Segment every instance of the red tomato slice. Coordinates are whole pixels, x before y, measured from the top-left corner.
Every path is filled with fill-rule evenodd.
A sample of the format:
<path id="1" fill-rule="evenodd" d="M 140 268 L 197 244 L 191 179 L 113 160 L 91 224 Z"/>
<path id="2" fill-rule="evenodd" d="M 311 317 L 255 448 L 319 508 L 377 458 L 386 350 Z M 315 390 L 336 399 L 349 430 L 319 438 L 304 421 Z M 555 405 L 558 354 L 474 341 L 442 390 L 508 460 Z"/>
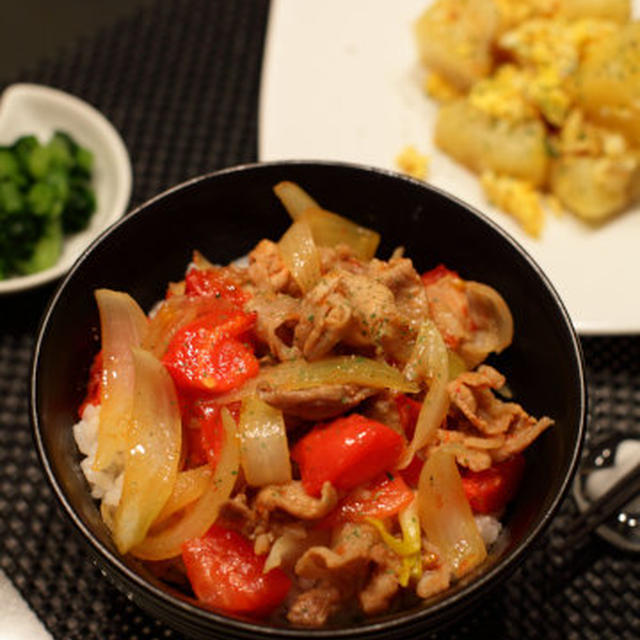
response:
<path id="1" fill-rule="evenodd" d="M 282 602 L 290 589 L 291 580 L 279 567 L 263 574 L 266 556 L 259 556 L 254 553 L 252 544 L 238 532 L 213 525 L 203 537 L 189 540 L 182 545 L 182 558 L 194 592 L 200 601 L 229 613 L 237 613 L 262 617 L 276 609 Z"/>
<path id="2" fill-rule="evenodd" d="M 216 297 L 225 299 L 237 306 L 242 307 L 249 297 L 232 278 L 225 274 L 222 269 L 198 269 L 193 267 L 187 271 L 185 279 L 185 294 L 199 296 L 212 295 Z"/>
<path id="3" fill-rule="evenodd" d="M 238 339 L 254 325 L 256 316 L 237 310 L 226 313 L 212 313 L 201 317 L 181 328 L 174 336 L 162 360 L 178 386 L 187 391 L 214 392 L 223 392 L 238 387 L 245 381 L 258 373 L 259 365 L 250 346 Z"/>
<path id="4" fill-rule="evenodd" d="M 422 274 L 421 277 L 422 281 L 425 286 L 432 284 L 443 277 L 447 275 L 451 275 L 459 278 L 458 273 L 448 268 L 443 264 L 438 264 L 436 267 Z"/>
<path id="5" fill-rule="evenodd" d="M 331 528 L 347 522 L 358 522 L 366 517 L 385 518 L 394 515 L 410 504 L 414 497 L 413 491 L 409 488 L 400 475 L 388 473 L 358 488 L 343 498 L 332 512 L 317 523 L 317 527 L 322 529 Z"/>
<path id="6" fill-rule="evenodd" d="M 232 417 L 237 423 L 240 411 L 241 404 L 239 401 L 225 405 L 213 404 L 209 405 L 205 404 L 200 405 L 199 410 L 202 417 L 199 420 L 201 427 L 201 435 L 202 447 L 205 453 L 205 458 L 213 470 L 215 470 L 220 452 L 224 443 L 224 430 L 221 418 L 221 411 L 224 405 L 229 410 Z"/>
<path id="7" fill-rule="evenodd" d="M 518 454 L 506 460 L 495 464 L 488 469 L 480 472 L 464 471 L 462 477 L 463 488 L 473 511 L 488 514 L 500 511 L 516 494 L 523 474 L 525 462 L 524 456 Z"/>
<path id="8" fill-rule="evenodd" d="M 317 425 L 293 447 L 292 457 L 299 465 L 303 486 L 309 495 L 319 496 L 323 483 L 329 481 L 336 489 L 349 490 L 375 478 L 383 472 L 394 468 L 404 449 L 404 438 L 390 427 L 359 414 L 353 414 L 337 419 L 327 424 Z"/>
<path id="9" fill-rule="evenodd" d="M 417 488 L 421 471 L 424 464 L 424 460 L 415 454 L 409 465 L 403 469 L 398 471 L 404 480 L 410 487 Z"/>
<path id="10" fill-rule="evenodd" d="M 192 468 L 200 466 L 207 463 L 207 456 L 206 451 L 203 445 L 203 437 L 202 430 L 197 428 L 183 427 L 183 442 L 186 449 L 186 463 L 185 468 Z"/>
<path id="11" fill-rule="evenodd" d="M 416 424 L 422 405 L 423 404 L 403 394 L 397 394 L 394 399 L 399 416 L 402 428 L 408 440 L 412 438 L 414 433 Z"/>

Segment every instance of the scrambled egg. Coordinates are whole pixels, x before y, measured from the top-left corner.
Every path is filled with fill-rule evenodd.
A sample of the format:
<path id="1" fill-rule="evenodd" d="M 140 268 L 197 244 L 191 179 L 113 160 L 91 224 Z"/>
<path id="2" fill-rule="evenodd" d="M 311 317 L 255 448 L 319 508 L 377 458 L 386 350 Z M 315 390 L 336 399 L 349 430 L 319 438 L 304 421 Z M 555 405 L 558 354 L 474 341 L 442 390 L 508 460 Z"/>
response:
<path id="1" fill-rule="evenodd" d="M 415 147 L 409 145 L 397 156 L 396 163 L 399 169 L 408 175 L 421 180 L 427 179 L 429 164 L 429 157 L 418 152 Z"/>
<path id="2" fill-rule="evenodd" d="M 474 20 L 469 19 L 469 0 L 435 0 L 418 20 L 416 34 L 423 64 L 430 70 L 424 85 L 426 93 L 443 104 L 461 102 L 468 105 L 466 122 L 459 119 L 450 128 L 436 126 L 436 141 L 446 152 L 478 173 L 487 196 L 492 203 L 515 217 L 529 235 L 539 236 L 543 229 L 545 208 L 559 211 L 563 204 L 586 219 L 604 218 L 619 210 L 620 202 L 629 202 L 640 171 L 640 151 L 624 134 L 586 120 L 585 111 L 588 107 L 580 97 L 581 65 L 594 49 L 605 46 L 626 27 L 630 27 L 628 0 L 615 0 L 610 12 L 594 3 L 577 0 L 473 0 Z M 534 188 L 536 181 L 517 178 L 519 167 L 509 176 L 509 161 L 492 163 L 507 144 L 491 133 L 490 127 L 513 130 L 514 140 L 523 123 L 544 124 L 544 162 L 547 166 L 543 185 L 555 195 L 550 201 Z M 467 49 L 471 58 L 491 57 L 488 70 L 471 69 L 457 54 Z M 585 214 L 583 185 L 598 182 L 598 190 L 591 193 L 594 213 Z M 410 151 L 401 159 L 411 174 L 416 163 Z M 447 16 L 449 29 L 444 37 L 442 16 Z M 475 111 L 486 114 L 482 120 L 469 117 Z M 618 109 L 615 103 L 602 111 L 605 115 Z M 461 88 L 460 76 L 471 78 L 466 87 Z M 477 160 L 477 149 L 482 149 L 483 163 Z M 635 43 L 632 31 L 628 41 Z M 446 118 L 455 112 L 448 109 Z"/>
<path id="3" fill-rule="evenodd" d="M 463 95 L 458 88 L 449 82 L 441 75 L 434 72 L 432 72 L 427 75 L 424 88 L 426 93 L 433 98 L 441 102 L 447 102 L 460 97 Z"/>
<path id="4" fill-rule="evenodd" d="M 544 223 L 544 212 L 541 194 L 527 181 L 505 175 L 499 176 L 490 172 L 486 172 L 481 175 L 481 183 L 489 201 L 496 206 L 515 217 L 527 233 L 534 237 L 539 237 Z"/>

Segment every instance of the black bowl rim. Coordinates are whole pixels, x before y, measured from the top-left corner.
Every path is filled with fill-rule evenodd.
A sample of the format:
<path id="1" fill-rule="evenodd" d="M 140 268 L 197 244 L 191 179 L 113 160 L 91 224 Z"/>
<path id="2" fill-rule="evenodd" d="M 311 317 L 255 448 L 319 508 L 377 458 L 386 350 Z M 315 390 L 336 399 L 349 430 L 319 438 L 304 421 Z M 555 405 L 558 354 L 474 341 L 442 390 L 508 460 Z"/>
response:
<path id="1" fill-rule="evenodd" d="M 138 591 L 147 592 L 170 608 L 174 608 L 205 623 L 213 623 L 259 637 L 314 638 L 373 636 L 411 624 L 417 624 L 427 617 L 444 622 L 451 612 L 468 608 L 517 568 L 548 527 L 568 492 L 580 458 L 586 430 L 587 394 L 584 360 L 581 344 L 567 310 L 554 286 L 537 263 L 515 238 L 487 216 L 456 196 L 424 182 L 394 171 L 368 165 L 338 161 L 300 159 L 239 164 L 193 177 L 169 188 L 145 201 L 105 230 L 85 249 L 53 293 L 41 320 L 32 357 L 29 400 L 29 411 L 36 448 L 47 479 L 64 511 L 99 562 L 105 562 L 110 571 L 120 575 L 124 582 L 134 586 Z M 290 628 L 262 625 L 220 614 L 187 601 L 176 598 L 152 584 L 125 564 L 121 557 L 101 543 L 75 511 L 57 480 L 46 453 L 37 410 L 38 366 L 48 323 L 67 284 L 81 267 L 87 257 L 107 236 L 155 203 L 176 192 L 227 174 L 258 171 L 287 166 L 317 166 L 371 173 L 401 181 L 435 193 L 452 201 L 488 225 L 520 254 L 548 290 L 556 305 L 569 336 L 577 368 L 576 376 L 579 381 L 579 418 L 577 426 L 576 445 L 571 453 L 560 489 L 536 526 L 529 530 L 516 548 L 459 590 L 418 611 L 392 614 L 375 622 L 349 627 L 334 627 L 323 629 Z"/>

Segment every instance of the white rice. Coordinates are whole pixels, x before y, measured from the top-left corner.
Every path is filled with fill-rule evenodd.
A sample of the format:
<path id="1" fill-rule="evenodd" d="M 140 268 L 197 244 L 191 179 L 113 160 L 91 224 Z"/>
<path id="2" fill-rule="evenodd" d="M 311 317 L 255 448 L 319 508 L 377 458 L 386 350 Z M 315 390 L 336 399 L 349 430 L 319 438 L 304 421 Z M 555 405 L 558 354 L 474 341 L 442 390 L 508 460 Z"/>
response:
<path id="1" fill-rule="evenodd" d="M 499 536 L 502 529 L 502 525 L 498 519 L 490 515 L 480 514 L 476 514 L 474 517 L 475 521 L 481 536 L 486 546 L 489 547 L 495 543 Z"/>
<path id="2" fill-rule="evenodd" d="M 80 465 L 84 475 L 91 488 L 91 494 L 93 498 L 101 500 L 108 506 L 116 507 L 121 497 L 124 475 L 123 464 L 119 463 L 114 465 L 103 471 L 95 471 L 93 467 L 98 443 L 98 432 L 100 407 L 88 404 L 83 413 L 81 420 L 73 426 L 73 434 L 79 450 L 85 456 Z"/>

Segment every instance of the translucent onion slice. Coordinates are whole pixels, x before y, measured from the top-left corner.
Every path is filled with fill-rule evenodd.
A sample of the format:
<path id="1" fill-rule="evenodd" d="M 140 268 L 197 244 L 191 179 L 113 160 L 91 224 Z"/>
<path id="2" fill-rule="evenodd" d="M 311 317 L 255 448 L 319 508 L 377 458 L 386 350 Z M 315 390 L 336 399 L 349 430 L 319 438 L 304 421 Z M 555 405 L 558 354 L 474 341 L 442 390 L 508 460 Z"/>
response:
<path id="1" fill-rule="evenodd" d="M 406 379 L 399 370 L 388 364 L 360 356 L 351 355 L 347 356 L 337 356 L 316 361 L 310 363 L 302 359 L 282 363 L 268 368 L 264 368 L 261 372 L 261 384 L 267 383 L 272 387 L 276 387 L 286 390 L 294 390 L 310 388 L 322 385 L 351 384 L 381 389 L 386 388 L 406 393 L 417 393 L 420 389 L 419 385 Z"/>
<path id="2" fill-rule="evenodd" d="M 255 396 L 249 396 L 243 400 L 239 420 L 238 428 L 241 443 L 240 452 L 241 463 L 246 481 L 251 486 L 260 487 L 272 484 L 288 483 L 291 479 L 291 468 L 288 443 L 283 415 L 281 410 L 272 407 Z"/>
<path id="3" fill-rule="evenodd" d="M 166 527 L 149 534 L 139 545 L 130 550 L 133 555 L 146 560 L 163 560 L 179 556 L 182 545 L 186 540 L 204 535 L 218 517 L 221 507 L 231 494 L 237 478 L 239 465 L 239 449 L 237 439 L 235 422 L 225 407 L 221 413 L 224 434 L 224 442 L 216 468 L 205 491 L 197 501 L 185 509 L 183 515 Z"/>
<path id="4" fill-rule="evenodd" d="M 273 188 L 274 193 L 279 199 L 289 214 L 291 218 L 295 221 L 301 216 L 303 212 L 310 208 L 319 208 L 318 203 L 303 189 L 298 184 L 288 181 L 282 181 Z"/>
<path id="5" fill-rule="evenodd" d="M 469 307 L 470 318 L 475 328 L 469 341 L 463 345 L 461 354 L 469 368 L 473 368 L 483 360 L 489 352 L 499 353 L 512 343 L 514 329 L 513 318 L 509 308 L 502 296 L 493 288 L 485 284 L 472 281 L 466 281 L 465 286 Z"/>
<path id="6" fill-rule="evenodd" d="M 158 525 L 166 520 L 174 514 L 201 497 L 210 484 L 213 473 L 210 465 L 206 464 L 201 466 L 179 472 L 176 479 L 173 490 L 164 506 L 154 521 L 153 526 Z"/>
<path id="7" fill-rule="evenodd" d="M 462 481 L 453 455 L 441 450 L 436 450 L 425 462 L 419 478 L 417 498 L 418 511 L 422 528 L 428 540 L 436 546 L 449 565 L 454 577 L 460 578 L 485 560 L 487 554 L 485 546 L 480 534 L 464 491 Z"/>
<path id="8" fill-rule="evenodd" d="M 292 224 L 279 241 L 279 249 L 283 262 L 304 294 L 309 291 L 317 284 L 321 276 L 318 251 L 309 225 L 301 221 L 297 221 Z"/>
<path id="9" fill-rule="evenodd" d="M 370 229 L 361 226 L 342 216 L 320 208 L 312 208 L 304 211 L 299 219 L 309 225 L 315 241 L 318 246 L 333 247 L 339 244 L 346 244 L 351 248 L 355 256 L 363 260 L 370 260 L 375 254 L 380 241 L 380 234 Z"/>
<path id="10" fill-rule="evenodd" d="M 182 435 L 181 418 L 177 396 L 172 379 L 160 361 L 144 350 L 132 348 L 132 356 L 135 375 L 133 409 L 127 435 L 127 451 L 125 460 L 123 490 L 114 518 L 113 538 L 120 552 L 125 553 L 144 539 L 149 528 L 171 495 L 177 477 Z"/>
<path id="11" fill-rule="evenodd" d="M 107 469 L 126 450 L 126 435 L 131 416 L 133 401 L 134 369 L 131 348 L 139 346 L 148 326 L 148 321 L 144 313 L 132 297 L 125 293 L 106 289 L 97 289 L 95 295 L 99 311 L 103 368 L 101 386 L 101 404 L 97 451 L 93 469 L 99 471 Z"/>
<path id="12" fill-rule="evenodd" d="M 447 390 L 447 384 L 449 380 L 449 358 L 446 346 L 439 331 L 431 320 L 425 320 L 421 325 L 413 352 L 405 371 L 407 377 L 414 380 L 422 378 L 428 381 L 429 387 L 418 416 L 413 437 L 399 465 L 400 469 L 406 467 L 411 461 L 416 452 L 428 444 L 445 418 L 449 407 L 449 396 Z"/>

